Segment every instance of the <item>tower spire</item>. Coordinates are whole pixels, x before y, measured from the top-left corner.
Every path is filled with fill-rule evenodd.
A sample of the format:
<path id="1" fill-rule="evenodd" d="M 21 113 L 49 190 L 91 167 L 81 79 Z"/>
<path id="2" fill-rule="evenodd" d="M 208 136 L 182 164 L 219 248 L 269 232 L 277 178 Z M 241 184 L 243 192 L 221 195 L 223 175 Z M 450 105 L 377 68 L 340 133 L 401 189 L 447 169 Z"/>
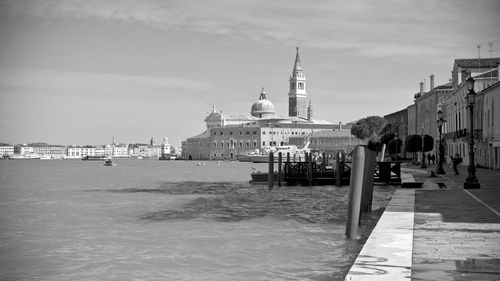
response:
<path id="1" fill-rule="evenodd" d="M 305 119 L 307 118 L 307 102 L 308 94 L 306 90 L 306 78 L 303 72 L 301 65 L 299 53 L 299 47 L 296 47 L 296 56 L 293 69 L 289 81 L 290 86 L 288 95 L 289 97 L 289 117 L 299 117 Z"/>
<path id="2" fill-rule="evenodd" d="M 299 48 L 297 45 L 296 50 L 296 57 L 294 65 L 294 70 L 293 68 L 294 76 L 297 71 L 302 71 L 301 63 L 300 62 L 299 52 Z"/>

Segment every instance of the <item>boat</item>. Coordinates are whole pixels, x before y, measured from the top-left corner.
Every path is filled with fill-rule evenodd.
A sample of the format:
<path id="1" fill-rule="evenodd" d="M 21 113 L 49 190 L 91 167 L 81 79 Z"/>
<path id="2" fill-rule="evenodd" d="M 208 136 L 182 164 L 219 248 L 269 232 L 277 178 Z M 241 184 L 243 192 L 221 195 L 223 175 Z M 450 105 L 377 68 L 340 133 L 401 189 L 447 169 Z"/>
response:
<path id="1" fill-rule="evenodd" d="M 40 155 L 32 153 L 28 154 L 20 155 L 16 154 L 9 156 L 9 158 L 7 159 L 14 160 L 30 160 L 39 159 L 41 158 Z"/>
<path id="2" fill-rule="evenodd" d="M 45 154 L 41 156 L 40 159 L 43 160 L 49 160 L 53 159 L 51 155 L 50 155 Z"/>
<path id="3" fill-rule="evenodd" d="M 81 158 L 81 160 L 88 161 L 100 161 L 109 159 L 109 157 L 107 156 L 90 156 L 86 155 Z"/>
<path id="4" fill-rule="evenodd" d="M 138 160 L 142 160 L 144 158 L 142 156 L 138 156 L 137 158 Z"/>
<path id="5" fill-rule="evenodd" d="M 305 153 L 310 151 L 308 147 L 309 143 L 307 143 L 304 147 L 300 149 L 294 145 L 278 146 L 276 147 L 264 148 L 263 152 L 259 153 L 254 152 L 244 155 L 237 155 L 236 159 L 241 162 L 265 163 L 269 163 L 269 153 L 273 151 L 274 158 L 274 162 L 279 162 L 279 152 L 282 152 L 282 161 L 286 161 L 287 154 L 289 153 L 291 158 L 300 159 L 298 158 L 305 159 Z"/>
<path id="6" fill-rule="evenodd" d="M 251 178 L 250 183 L 255 184 L 267 184 L 269 181 L 269 174 L 270 173 L 266 172 L 255 171 L 251 173 Z M 276 182 L 277 182 L 278 178 L 278 174 L 276 171 L 274 174 L 273 181 Z"/>
<path id="7" fill-rule="evenodd" d="M 114 162 L 113 164 L 111 159 L 107 159 L 103 165 L 106 166 L 116 166 L 116 165 Z"/>

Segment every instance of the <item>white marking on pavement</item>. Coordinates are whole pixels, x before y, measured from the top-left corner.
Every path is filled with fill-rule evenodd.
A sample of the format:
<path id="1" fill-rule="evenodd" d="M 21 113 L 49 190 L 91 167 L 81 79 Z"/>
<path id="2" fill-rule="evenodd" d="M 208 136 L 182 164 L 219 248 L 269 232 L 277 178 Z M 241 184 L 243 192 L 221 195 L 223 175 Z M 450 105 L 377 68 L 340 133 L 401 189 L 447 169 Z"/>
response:
<path id="1" fill-rule="evenodd" d="M 500 212 L 499 212 L 494 209 L 478 198 L 471 193 L 467 190 L 463 189 L 464 191 L 480 203 L 490 210 L 498 216 L 500 217 Z"/>

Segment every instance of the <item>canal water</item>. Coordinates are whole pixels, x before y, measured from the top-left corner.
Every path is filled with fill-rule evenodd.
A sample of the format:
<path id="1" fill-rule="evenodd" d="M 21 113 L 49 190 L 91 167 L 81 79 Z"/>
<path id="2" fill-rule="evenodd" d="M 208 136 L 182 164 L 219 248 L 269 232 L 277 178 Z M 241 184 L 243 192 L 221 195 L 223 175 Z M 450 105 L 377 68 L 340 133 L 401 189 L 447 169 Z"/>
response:
<path id="1" fill-rule="evenodd" d="M 362 235 L 359 241 L 349 241 L 344 238 L 348 187 L 281 187 L 269 192 L 266 186 L 253 186 L 248 183 L 252 169 L 266 171 L 266 164 L 230 162 L 199 162 L 140 160 L 116 160 L 117 166 L 111 167 L 102 166 L 102 162 L 71 160 L 2 160 L 0 164 L 0 280 L 342 280 L 381 213 L 394 191 L 394 187 L 374 187 L 374 212 L 363 219 Z"/>

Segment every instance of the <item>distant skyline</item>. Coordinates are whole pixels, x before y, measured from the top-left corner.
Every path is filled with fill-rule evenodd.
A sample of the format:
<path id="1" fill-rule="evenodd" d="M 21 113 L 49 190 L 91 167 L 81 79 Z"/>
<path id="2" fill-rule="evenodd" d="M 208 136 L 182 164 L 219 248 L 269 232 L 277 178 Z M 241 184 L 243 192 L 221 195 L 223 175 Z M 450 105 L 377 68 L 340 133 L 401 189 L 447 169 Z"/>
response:
<path id="1" fill-rule="evenodd" d="M 500 43 L 500 0 L 467 1 L 463 0 L 427 1 L 275 1 L 250 0 L 174 1 L 112 1 L 84 0 L 0 1 L 0 142 L 12 143 L 43 142 L 55 144 L 109 144 L 113 138 L 120 143 L 148 143 L 153 136 L 158 142 L 167 136 L 171 144 L 200 133 L 205 129 L 204 118 L 213 106 L 227 114 L 250 114 L 250 107 L 258 98 L 262 86 L 280 115 L 288 115 L 288 81 L 294 62 L 296 45 L 300 47 L 301 63 L 306 76 L 315 119 L 346 123 L 371 115 L 382 116 L 405 108 L 413 102 L 413 95 L 419 91 L 419 82 L 424 81 L 429 90 L 429 75 L 435 74 L 435 86 L 448 83 L 454 58 L 478 58 L 477 44 L 481 45 L 481 57 L 490 57 L 488 42 L 493 42 L 493 57 L 499 57 Z"/>

